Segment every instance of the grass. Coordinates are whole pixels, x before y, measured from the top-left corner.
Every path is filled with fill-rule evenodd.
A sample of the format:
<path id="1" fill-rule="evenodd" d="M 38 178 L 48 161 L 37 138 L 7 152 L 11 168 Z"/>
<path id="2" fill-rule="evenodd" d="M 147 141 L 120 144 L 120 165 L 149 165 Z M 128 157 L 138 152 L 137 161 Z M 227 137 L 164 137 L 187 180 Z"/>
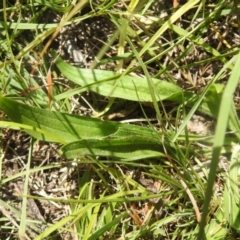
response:
<path id="1" fill-rule="evenodd" d="M 0 57 L 1 95 L 0 99 L 2 138 L 0 178 L 1 189 L 0 210 L 0 237 L 11 239 L 221 239 L 239 239 L 239 141 L 238 98 L 239 66 L 239 7 L 237 1 L 220 0 L 216 2 L 192 0 L 179 4 L 159 3 L 155 1 L 101 1 L 95 2 L 79 1 L 38 1 L 12 4 L 4 0 L 1 9 Z M 73 64 L 75 55 L 59 54 L 60 48 L 66 46 L 65 39 L 77 38 L 81 50 L 86 56 L 84 63 Z M 203 133 L 189 129 L 189 123 L 193 123 L 196 115 L 203 117 L 205 126 L 210 120 L 213 129 Z M 218 165 L 226 158 L 229 166 L 219 170 Z M 37 161 L 37 154 L 42 151 L 49 156 Z M 99 27 L 93 28 L 94 24 L 106 24 Z M 15 202 L 21 203 L 20 210 Z M 210 167 L 204 165 L 210 160 Z M 28 212 L 32 208 L 38 212 Z M 119 121 L 120 115 L 125 121 Z M 21 190 L 16 192 L 16 185 Z"/>

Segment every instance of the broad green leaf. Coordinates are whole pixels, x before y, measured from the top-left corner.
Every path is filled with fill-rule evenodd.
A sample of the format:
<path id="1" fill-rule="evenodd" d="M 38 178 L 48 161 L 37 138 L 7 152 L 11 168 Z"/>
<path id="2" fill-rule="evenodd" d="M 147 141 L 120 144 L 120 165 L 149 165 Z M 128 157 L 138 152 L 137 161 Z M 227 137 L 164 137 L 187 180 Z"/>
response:
<path id="1" fill-rule="evenodd" d="M 84 69 L 75 67 L 68 64 L 58 57 L 56 61 L 57 66 L 64 76 L 73 82 L 83 87 L 87 90 L 91 90 L 101 95 L 105 96 L 121 98 L 129 100 L 136 101 L 151 102 L 152 100 L 148 85 L 146 78 L 135 77 L 127 75 L 122 76 L 112 71 L 100 70 Z M 177 86 L 168 82 L 153 78 L 152 80 L 155 88 L 158 95 L 156 96 L 158 101 L 169 99 L 170 100 L 181 94 L 182 90 Z M 52 54 L 56 57 L 56 54 Z"/>
<path id="2" fill-rule="evenodd" d="M 51 139 L 55 142 L 61 143 L 63 144 L 67 143 L 64 140 L 53 134 L 52 134 L 48 131 L 43 130 L 36 127 L 35 127 L 28 125 L 14 122 L 4 121 L 0 121 L 0 128 L 10 128 L 10 129 L 28 132 L 32 132 L 40 134 L 38 135 L 43 135 L 49 137 L 49 139 Z"/>
<path id="3" fill-rule="evenodd" d="M 107 137 L 103 139 L 88 139 L 75 142 L 63 146 L 61 150 L 63 157 L 70 159 L 71 158 L 75 158 L 86 155 L 101 156 L 109 157 L 120 158 L 131 160 L 137 160 L 145 158 L 164 156 L 161 152 L 162 149 L 160 144 L 157 140 L 153 138 L 149 138 L 138 135 L 131 135 L 133 136 L 117 137 Z"/>
<path id="4" fill-rule="evenodd" d="M 102 95 L 107 96 L 111 93 L 111 97 L 116 97 L 134 101 L 152 102 L 149 86 L 146 78 L 139 78 L 126 75 L 122 77 L 111 71 L 99 70 L 83 69 L 74 67 L 66 63 L 61 58 L 57 58 L 56 65 L 65 77 L 77 84 L 82 86 L 82 89 L 94 91 Z M 164 100 L 171 100 L 180 103 L 184 101 L 188 107 L 192 107 L 198 98 L 197 95 L 190 92 L 183 91 L 178 87 L 168 82 L 153 78 L 152 81 L 155 89 L 157 101 Z M 219 96 L 215 100 L 209 93 L 207 98 L 198 104 L 198 109 L 194 109 L 213 117 L 217 119 L 218 109 L 215 104 L 219 107 L 220 101 Z M 233 131 L 237 130 L 239 126 L 236 113 L 234 106 L 231 110 L 231 114 L 229 122 L 229 129 Z M 118 82 L 117 86 L 115 84 L 117 80 Z M 180 129 L 179 133 L 184 129 Z M 118 81 L 119 77 L 121 81 Z M 215 93 L 219 95 L 220 93 Z"/>
<path id="5" fill-rule="evenodd" d="M 53 142 L 63 142 L 68 143 L 83 139 L 98 139 L 114 134 L 115 137 L 119 137 L 129 135 L 142 135 L 146 137 L 149 137 L 158 139 L 158 135 L 151 129 L 134 125 L 123 124 L 111 121 L 103 121 L 96 119 L 63 113 L 32 107 L 4 97 L 0 97 L 0 107 L 8 116 L 12 121 L 19 123 L 28 125 L 42 130 L 42 132 L 30 130 L 24 130 L 29 134 L 34 137 L 40 140 L 48 141 Z M 55 139 L 60 139 L 63 141 L 58 141 Z M 48 134 L 44 134 L 45 130 Z M 54 138 L 50 136 L 54 134 Z"/>

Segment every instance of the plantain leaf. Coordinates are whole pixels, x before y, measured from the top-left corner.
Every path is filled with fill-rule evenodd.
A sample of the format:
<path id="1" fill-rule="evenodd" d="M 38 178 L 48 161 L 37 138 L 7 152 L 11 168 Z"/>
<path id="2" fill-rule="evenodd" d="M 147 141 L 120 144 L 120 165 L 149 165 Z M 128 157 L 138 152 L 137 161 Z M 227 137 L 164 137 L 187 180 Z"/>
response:
<path id="1" fill-rule="evenodd" d="M 116 137 L 122 137 L 128 135 L 140 135 L 144 136 L 158 139 L 158 134 L 151 129 L 134 125 L 123 124 L 111 121 L 103 121 L 96 119 L 63 113 L 51 111 L 33 107 L 26 105 L 5 97 L 0 97 L 0 107 L 8 116 L 13 122 L 15 122 L 31 126 L 42 130 L 42 132 L 31 130 L 22 129 L 26 132 L 37 139 L 52 142 L 68 143 L 83 139 L 100 139 L 110 135 L 114 135 Z M 54 138 L 50 136 L 53 134 Z M 55 139 L 60 139 L 59 141 Z"/>
<path id="2" fill-rule="evenodd" d="M 79 85 L 84 89 L 93 91 L 105 96 L 117 97 L 120 98 L 135 101 L 152 102 L 152 98 L 150 93 L 148 84 L 146 78 L 133 77 L 126 75 L 122 76 L 111 71 L 85 69 L 74 67 L 68 64 L 58 57 L 56 61 L 57 66 L 64 76 L 73 82 Z M 158 95 L 156 97 L 157 101 L 164 100 L 171 100 L 180 104 L 184 101 L 188 107 L 192 107 L 198 99 L 198 95 L 191 92 L 184 91 L 177 86 L 168 82 L 159 80 L 159 79 L 152 78 L 154 86 L 157 91 Z M 199 104 L 198 111 L 213 117 L 216 118 L 217 116 L 218 108 L 212 107 L 207 97 Z M 67 93 L 63 93 L 62 96 L 67 96 Z M 51 53 L 55 56 L 57 54 Z M 68 92 L 71 94 L 71 91 Z M 215 99 L 214 105 L 216 101 Z"/>
<path id="3" fill-rule="evenodd" d="M 133 136 L 117 137 L 112 137 L 112 136 L 101 139 L 86 139 L 75 142 L 70 143 L 62 147 L 61 150 L 63 157 L 68 159 L 75 158 L 86 155 L 100 156 L 125 159 L 132 160 L 137 160 L 145 158 L 164 156 L 163 152 L 161 154 L 162 149 L 160 144 L 157 140 L 153 138 L 149 138 L 138 135 L 131 135 Z"/>
<path id="4" fill-rule="evenodd" d="M 56 61 L 57 66 L 64 76 L 73 82 L 81 86 L 86 88 L 86 90 L 91 90 L 99 94 L 104 96 L 121 98 L 129 100 L 136 101 L 151 102 L 152 100 L 148 85 L 146 78 L 135 77 L 127 75 L 119 75 L 112 71 L 100 70 L 85 69 L 74 67 L 68 64 L 58 57 Z M 171 100 L 182 94 L 182 90 L 177 86 L 168 82 L 153 78 L 152 80 L 157 93 L 157 101 L 164 100 Z M 52 55 L 56 57 L 55 53 Z"/>

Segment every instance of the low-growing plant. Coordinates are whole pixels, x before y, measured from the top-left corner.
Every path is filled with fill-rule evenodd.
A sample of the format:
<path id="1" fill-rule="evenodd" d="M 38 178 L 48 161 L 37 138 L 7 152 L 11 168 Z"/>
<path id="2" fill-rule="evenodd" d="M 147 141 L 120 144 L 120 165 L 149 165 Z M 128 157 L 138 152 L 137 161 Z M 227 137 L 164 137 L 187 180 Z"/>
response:
<path id="1" fill-rule="evenodd" d="M 1 218 L 0 237 L 10 237 L 12 231 L 21 239 L 53 239 L 68 236 L 74 239 L 236 239 L 239 231 L 239 198 L 238 169 L 240 129 L 236 94 L 240 73 L 239 46 L 234 41 L 229 44 L 225 33 L 214 27 L 223 21 L 232 32 L 240 27 L 234 17 L 239 15 L 238 3 L 220 0 L 213 4 L 209 1 L 191 0 L 180 6 L 175 0 L 171 9 L 165 1 L 131 1 L 127 3 L 123 1 L 59 1 L 28 1 L 12 5 L 5 0 L 1 9 L 1 84 L 0 108 L 3 113 L 1 123 L 3 141 L 1 155 L 0 181 L 2 198 L 0 202 Z M 110 31 L 105 42 L 98 36 L 99 45 L 95 46 L 95 42 L 90 42 L 89 52 L 83 58 L 83 50 L 77 49 L 68 38 L 61 40 L 68 28 L 81 27 L 84 21 L 108 22 Z M 6 174 L 5 167 L 9 146 L 7 136 L 9 128 L 25 137 L 30 136 L 27 158 L 23 162 L 24 167 L 17 173 Z M 66 210 L 63 214 L 47 221 L 48 207 L 41 208 L 45 218 L 33 217 L 28 212 L 30 201 L 34 204 L 47 202 L 52 206 Z M 56 181 L 65 191 L 54 190 L 48 195 L 44 187 L 34 188 L 34 178 L 38 175 L 45 174 L 49 180 L 55 170 L 58 176 Z M 48 152 L 52 153 L 51 146 L 57 146 L 59 157 L 52 156 L 33 168 L 35 147 L 39 144 L 48 144 Z M 16 194 L 21 200 L 21 212 L 6 195 L 6 187 L 16 183 L 20 178 L 23 183 L 22 189 Z M 203 117 L 206 124 L 211 119 L 212 128 L 200 134 L 198 130 L 191 130 L 189 123 L 193 124 L 195 115 Z M 140 124 L 133 124 L 126 114 L 122 114 L 122 108 L 131 104 L 137 109 L 133 120 Z M 86 110 L 83 117 L 74 110 L 80 99 L 90 108 L 91 115 Z M 124 116 L 125 122 L 111 120 L 114 111 L 120 113 L 113 116 Z M 54 23 L 48 23 L 49 14 L 55 14 Z M 80 60 L 77 66 L 68 62 L 69 57 L 72 61 Z M 60 53 L 63 46 L 70 56 Z M 227 158 L 225 168 L 218 168 Z M 90 27 L 85 30 L 81 36 L 88 33 Z M 90 59 L 90 49 L 95 59 Z M 163 9 L 158 10 L 158 3 Z"/>

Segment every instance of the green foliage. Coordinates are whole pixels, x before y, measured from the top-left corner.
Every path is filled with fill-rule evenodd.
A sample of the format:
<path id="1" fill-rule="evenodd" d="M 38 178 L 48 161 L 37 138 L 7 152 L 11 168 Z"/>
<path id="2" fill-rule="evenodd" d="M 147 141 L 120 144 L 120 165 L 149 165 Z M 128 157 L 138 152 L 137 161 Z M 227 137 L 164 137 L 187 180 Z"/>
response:
<path id="1" fill-rule="evenodd" d="M 135 77 L 129 76 L 125 74 L 116 74 L 115 72 L 111 71 L 84 69 L 74 67 L 61 60 L 60 58 L 57 58 L 56 65 L 65 77 L 72 81 L 76 84 L 82 86 L 81 88 L 77 89 L 69 95 L 67 91 L 64 96 L 70 96 L 76 93 L 76 91 L 80 92 L 88 90 L 91 90 L 99 94 L 109 97 L 116 97 L 134 101 L 148 102 L 152 102 L 152 99 L 146 79 L 146 78 Z M 168 82 L 157 79 L 152 79 L 154 87 L 157 93 L 157 100 L 159 101 L 177 99 L 181 96 L 182 92 L 180 88 L 175 85 Z"/>
<path id="2" fill-rule="evenodd" d="M 5 144 L 1 148 L 0 167 L 0 187 L 23 178 L 25 182 L 22 195 L 22 213 L 15 206 L 0 199 L 1 211 L 4 216 L 0 220 L 6 232 L 18 234 L 20 239 L 52 239 L 56 233 L 62 236 L 67 232 L 77 239 L 204 239 L 235 239 L 239 232 L 239 150 L 240 128 L 237 101 L 233 99 L 239 81 L 240 73 L 239 46 L 234 42 L 226 43 L 227 38 L 220 27 L 215 31 L 215 24 L 226 19 L 228 31 L 236 34 L 240 27 L 231 15 L 240 13 L 237 1 L 232 2 L 220 0 L 215 3 L 206 1 L 192 0 L 171 9 L 164 5 L 158 10 L 154 5 L 162 1 L 101 1 L 27 1 L 14 5 L 4 0 L 0 10 L 0 108 L 7 117 L 0 121 L 0 129 L 22 130 L 31 136 L 27 162 L 24 169 L 9 176 L 4 175 Z M 41 60 L 39 57 L 50 38 L 54 39 L 64 27 L 76 24 L 81 30 L 81 23 L 87 20 L 94 25 L 95 19 L 107 19 L 114 27 L 114 31 L 110 32 L 107 40 L 98 39 L 103 43 L 101 47 L 91 44 L 93 52 L 98 49 L 91 64 L 88 68 L 73 66 L 59 56 L 55 49 L 47 50 Z M 60 154 L 66 164 L 76 164 L 74 179 L 77 183 L 76 194 L 66 198 L 30 196 L 27 188 L 33 174 L 42 173 L 47 174 L 52 170 L 61 171 L 62 161 L 32 168 L 34 140 L 59 144 Z M 48 223 L 44 229 L 39 227 L 39 222 L 27 218 L 27 202 L 30 198 L 47 201 L 52 204 L 64 204 L 69 211 L 54 223 Z M 141 125 L 104 120 L 96 118 L 115 110 L 117 106 L 128 105 L 130 100 L 139 106 Z M 85 93 L 94 107 L 105 108 L 102 112 L 87 117 L 72 114 L 72 107 Z M 187 126 L 196 113 L 216 123 L 210 134 L 193 134 Z M 218 164 L 224 153 L 229 158 L 229 168 L 221 169 L 218 179 Z M 49 73 L 53 74 L 53 93 L 47 92 Z M 55 22 L 45 22 L 47 13 L 56 14 Z M 140 184 L 135 175 L 144 175 L 145 183 Z M 16 217 L 14 221 L 9 217 L 8 210 Z M 34 74 L 29 74 L 38 60 Z M 38 234 L 32 237 L 29 227 Z M 7 228 L 9 222 L 18 224 Z M 204 163 L 205 159 L 210 161 L 209 167 Z M 156 116 L 155 122 L 151 122 L 152 115 Z M 213 191 L 217 187 L 224 192 Z M 69 180 L 66 176 L 65 183 Z"/>

